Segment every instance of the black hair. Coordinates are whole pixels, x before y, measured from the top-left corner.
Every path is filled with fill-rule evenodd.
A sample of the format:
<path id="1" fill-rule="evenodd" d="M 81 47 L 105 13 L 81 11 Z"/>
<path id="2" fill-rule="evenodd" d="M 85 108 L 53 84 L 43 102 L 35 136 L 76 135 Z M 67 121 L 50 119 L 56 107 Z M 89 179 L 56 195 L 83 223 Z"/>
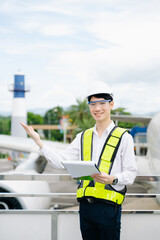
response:
<path id="1" fill-rule="evenodd" d="M 113 101 L 113 97 L 109 94 L 104 93 L 100 93 L 98 94 L 94 94 L 87 97 L 89 103 L 92 97 L 100 98 L 104 98 L 105 100 L 109 100 Z"/>

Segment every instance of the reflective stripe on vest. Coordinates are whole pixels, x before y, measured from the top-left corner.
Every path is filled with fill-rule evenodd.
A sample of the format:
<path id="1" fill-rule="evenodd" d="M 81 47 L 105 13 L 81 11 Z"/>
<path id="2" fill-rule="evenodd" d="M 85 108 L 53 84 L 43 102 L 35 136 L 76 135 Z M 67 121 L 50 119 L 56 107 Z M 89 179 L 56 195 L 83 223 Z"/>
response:
<path id="1" fill-rule="evenodd" d="M 107 185 L 87 180 L 83 180 L 85 181 L 82 181 L 77 191 L 77 199 L 79 200 L 86 197 L 91 197 L 108 201 L 116 203 L 120 205 L 124 202 L 125 193 L 119 192 L 114 189 L 111 185 Z M 100 172 L 105 172 L 109 175 L 117 152 L 120 144 L 121 139 L 123 135 L 126 131 L 126 129 L 115 127 L 111 132 L 108 137 L 105 143 L 101 153 L 98 165 Z M 87 161 L 91 161 L 92 159 L 92 144 L 93 128 L 91 128 L 87 130 L 82 134 L 81 144 L 82 158 L 82 160 Z"/>

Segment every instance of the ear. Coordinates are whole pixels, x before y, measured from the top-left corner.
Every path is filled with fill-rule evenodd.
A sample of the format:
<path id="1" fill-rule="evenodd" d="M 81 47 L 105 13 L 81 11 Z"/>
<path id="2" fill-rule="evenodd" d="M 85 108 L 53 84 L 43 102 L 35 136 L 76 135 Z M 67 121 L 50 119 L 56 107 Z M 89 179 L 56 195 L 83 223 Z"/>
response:
<path id="1" fill-rule="evenodd" d="M 114 106 L 114 101 L 111 101 L 110 104 L 110 109 L 112 110 Z"/>

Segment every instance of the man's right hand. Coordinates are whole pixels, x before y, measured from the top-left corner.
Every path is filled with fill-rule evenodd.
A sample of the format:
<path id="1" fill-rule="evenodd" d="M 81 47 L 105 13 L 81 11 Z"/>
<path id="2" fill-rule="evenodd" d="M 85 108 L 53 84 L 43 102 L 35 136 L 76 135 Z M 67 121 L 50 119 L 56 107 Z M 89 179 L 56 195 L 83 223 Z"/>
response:
<path id="1" fill-rule="evenodd" d="M 27 125 L 22 122 L 20 122 L 20 123 L 27 133 L 35 142 L 40 148 L 42 148 L 44 144 L 43 143 L 41 139 L 40 138 L 39 134 L 35 131 L 34 130 L 32 127 Z"/>

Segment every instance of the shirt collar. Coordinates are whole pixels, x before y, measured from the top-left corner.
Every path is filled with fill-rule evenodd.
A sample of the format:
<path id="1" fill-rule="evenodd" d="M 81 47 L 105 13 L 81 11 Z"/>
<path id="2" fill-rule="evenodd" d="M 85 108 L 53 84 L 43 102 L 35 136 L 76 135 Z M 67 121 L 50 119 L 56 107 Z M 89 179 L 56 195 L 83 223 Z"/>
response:
<path id="1" fill-rule="evenodd" d="M 114 122 L 112 120 L 110 124 L 104 131 L 106 134 L 109 134 L 111 131 L 115 126 Z M 94 133 L 98 135 L 98 133 L 96 129 L 96 123 L 93 130 Z"/>

